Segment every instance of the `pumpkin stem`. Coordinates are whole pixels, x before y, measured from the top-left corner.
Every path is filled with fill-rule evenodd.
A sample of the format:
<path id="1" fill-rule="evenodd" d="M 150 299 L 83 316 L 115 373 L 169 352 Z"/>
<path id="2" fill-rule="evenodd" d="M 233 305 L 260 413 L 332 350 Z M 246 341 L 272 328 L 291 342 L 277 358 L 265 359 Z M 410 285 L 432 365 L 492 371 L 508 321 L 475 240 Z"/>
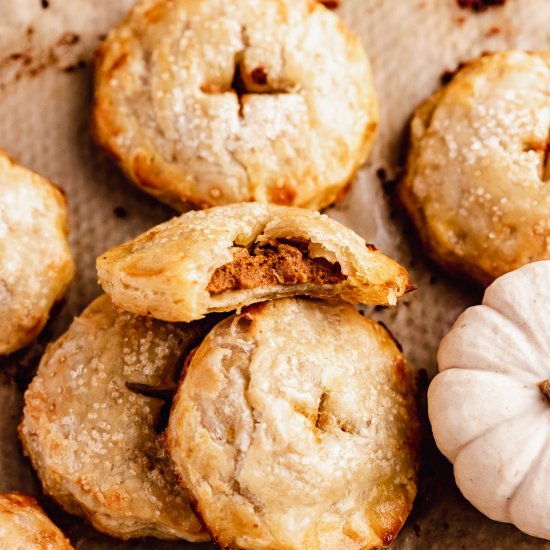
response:
<path id="1" fill-rule="evenodd" d="M 546 399 L 550 402 L 550 379 L 537 384 Z"/>

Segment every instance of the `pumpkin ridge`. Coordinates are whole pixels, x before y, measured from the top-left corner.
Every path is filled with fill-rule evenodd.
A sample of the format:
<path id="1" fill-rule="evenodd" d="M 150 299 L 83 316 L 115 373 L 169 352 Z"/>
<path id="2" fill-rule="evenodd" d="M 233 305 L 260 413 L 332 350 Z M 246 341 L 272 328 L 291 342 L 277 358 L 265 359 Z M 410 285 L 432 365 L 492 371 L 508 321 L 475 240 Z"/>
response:
<path id="1" fill-rule="evenodd" d="M 482 305 L 474 306 L 468 309 L 460 315 L 449 332 L 442 340 L 438 354 L 438 363 L 440 371 L 454 368 L 446 366 L 442 369 L 443 359 L 440 354 L 446 354 L 446 348 L 456 346 L 457 341 L 463 344 L 464 338 L 471 341 L 472 335 L 470 331 L 472 325 L 476 326 L 479 322 L 492 323 L 496 325 L 505 325 L 516 333 L 518 324 L 490 301 L 484 301 Z M 542 362 L 534 364 L 525 358 L 519 363 L 515 363 L 508 358 L 509 363 L 498 363 L 499 371 L 504 367 L 515 376 L 524 374 L 532 376 L 528 383 L 536 385 L 541 379 L 546 378 L 547 374 L 541 366 Z M 515 334 L 516 345 L 520 345 L 520 349 L 525 353 L 534 347 L 544 349 L 543 343 L 522 325 L 521 330 L 521 339 Z M 487 371 L 491 369 L 468 366 L 469 370 Z M 496 337 L 504 343 L 503 334 L 499 333 Z M 484 357 L 478 357 L 485 363 L 488 360 Z M 493 283 L 492 288 L 497 283 Z"/>
<path id="2" fill-rule="evenodd" d="M 501 420 L 492 426 L 486 429 L 458 447 L 455 454 L 455 461 L 457 460 L 462 451 L 466 449 L 469 445 L 475 442 L 479 439 L 485 437 L 493 431 L 499 428 L 502 424 L 507 423 L 517 417 L 514 415 L 509 417 L 501 419 Z M 524 416 L 524 420 L 532 416 L 537 417 L 543 411 L 538 411 L 535 413 L 531 413 Z"/>
<path id="3" fill-rule="evenodd" d="M 488 372 L 496 374 L 500 376 L 508 376 L 513 378 L 516 380 L 522 376 L 530 380 L 522 380 L 523 383 L 533 383 L 537 385 L 544 383 L 544 382 L 537 383 L 532 381 L 541 379 L 537 374 L 530 371 L 525 371 L 525 369 L 517 369 L 511 366 L 494 365 L 488 368 L 473 366 L 462 366 L 458 365 L 446 367 L 442 372 L 455 370 L 479 372 L 487 373 Z M 549 392 L 550 390 L 550 379 L 546 381 L 544 381 L 549 383 Z"/>
<path id="4" fill-rule="evenodd" d="M 531 342 L 531 346 L 543 350 L 547 347 L 547 342 L 540 335 L 533 325 L 532 320 L 525 318 L 524 313 L 521 309 L 511 307 L 515 304 L 506 302 L 500 305 L 499 300 L 502 300 L 502 296 L 515 295 L 509 291 L 509 286 L 516 286 L 522 282 L 527 283 L 524 278 L 518 281 L 508 279 L 505 274 L 501 279 L 497 279 L 486 291 L 482 304 L 501 315 L 507 322 L 511 323 L 517 327 L 519 317 L 521 330 L 527 339 Z M 517 272 L 511 272 L 506 275 L 517 274 Z M 527 264 L 531 266 L 534 264 Z"/>
<path id="5" fill-rule="evenodd" d="M 515 521 L 509 513 L 516 494 L 528 477 L 530 473 L 540 462 L 546 447 L 548 432 L 545 425 L 546 434 L 535 442 L 536 448 L 527 464 L 522 468 L 524 472 L 518 480 L 512 480 L 511 492 L 503 494 L 498 497 L 494 486 L 489 489 L 493 502 L 500 500 L 500 512 L 490 511 L 478 499 L 476 494 L 477 486 L 472 494 L 472 486 L 468 484 L 467 479 L 468 475 L 464 476 L 464 470 L 461 463 L 461 454 L 467 450 L 466 446 L 458 455 L 454 462 L 455 479 L 459 488 L 467 500 L 491 519 L 508 523 Z M 489 458 L 493 466 L 498 462 L 502 462 L 504 458 L 507 465 L 511 460 L 521 462 L 521 456 L 527 449 L 519 446 L 520 452 L 516 451 L 513 455 L 501 455 L 498 449 L 490 454 Z M 540 416 L 532 414 L 520 418 L 508 419 L 508 423 L 515 420 L 527 423 L 529 435 L 534 436 L 536 424 L 530 417 Z M 503 422 L 494 428 L 502 427 Z M 472 443 L 480 439 L 476 437 Z M 532 440 L 529 436 L 524 439 Z M 516 442 L 512 440 L 510 444 Z M 462 473 L 457 475 L 457 471 Z"/>
<path id="6" fill-rule="evenodd" d="M 518 492 L 526 481 L 539 465 L 542 459 L 542 457 L 547 447 L 546 442 L 548 438 L 548 432 L 545 437 L 540 439 L 545 442 L 541 446 L 537 454 L 526 471 L 524 475 L 514 490 L 509 496 L 507 500 L 506 507 L 506 512 L 509 520 L 516 524 L 516 521 L 513 517 L 511 509 L 515 497 Z"/>
<path id="7" fill-rule="evenodd" d="M 521 500 L 524 495 L 520 495 L 526 484 L 537 482 L 541 477 L 541 473 L 540 468 L 544 468 L 548 463 L 547 455 L 550 450 L 546 444 L 531 465 L 514 494 L 509 502 L 508 508 L 511 518 L 515 525 L 523 531 L 533 536 L 542 537 L 548 539 L 548 534 L 533 532 L 531 527 L 524 524 L 523 518 L 515 518 L 516 514 L 513 511 L 513 503 L 519 492 L 520 504 L 520 508 L 519 512 L 521 517 Z M 544 440 L 546 441 L 548 437 L 548 432 Z M 529 494 L 529 486 L 526 489 Z"/>

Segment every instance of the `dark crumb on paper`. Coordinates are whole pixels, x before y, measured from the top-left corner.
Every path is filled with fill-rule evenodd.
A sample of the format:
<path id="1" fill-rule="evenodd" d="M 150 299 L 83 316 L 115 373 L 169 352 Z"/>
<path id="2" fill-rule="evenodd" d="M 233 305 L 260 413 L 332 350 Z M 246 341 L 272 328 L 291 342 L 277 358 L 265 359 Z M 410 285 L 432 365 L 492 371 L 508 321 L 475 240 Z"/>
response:
<path id="1" fill-rule="evenodd" d="M 27 66 L 32 63 L 32 59 L 27 52 L 16 52 L 9 55 L 2 62 L 2 66 L 4 63 L 8 63 L 12 61 L 20 61 L 22 65 Z"/>
<path id="2" fill-rule="evenodd" d="M 493 26 L 486 31 L 485 35 L 486 37 L 490 37 L 498 35 L 502 32 L 500 28 L 495 26 Z"/>
<path id="3" fill-rule="evenodd" d="M 461 26 L 465 23 L 466 19 L 465 15 L 455 16 L 455 21 L 457 24 L 457 25 Z"/>
<path id="4" fill-rule="evenodd" d="M 50 5 L 49 1 L 47 0 L 41 0 L 41 6 L 43 9 L 47 9 Z"/>
<path id="5" fill-rule="evenodd" d="M 338 8 L 340 5 L 340 0 L 319 0 L 321 4 L 322 4 L 329 9 L 333 10 Z"/>
<path id="6" fill-rule="evenodd" d="M 62 34 L 48 47 L 37 48 L 34 40 L 35 28 L 29 25 L 26 30 L 26 44 L 21 50 L 9 53 L 4 56 L 0 56 L 0 91 L 12 83 L 17 82 L 26 76 L 34 77 L 50 67 L 54 67 L 66 73 L 71 73 L 86 68 L 86 61 L 76 58 L 76 53 L 74 49 L 81 39 L 79 35 L 73 32 L 66 32 Z"/>
<path id="7" fill-rule="evenodd" d="M 501 6 L 505 4 L 506 0 L 457 0 L 458 6 L 465 9 L 470 9 L 475 12 L 483 12 L 492 7 Z"/>
<path id="8" fill-rule="evenodd" d="M 100 41 L 104 41 L 107 37 L 107 34 L 103 33 L 99 33 L 101 34 L 98 34 L 98 38 Z"/>
<path id="9" fill-rule="evenodd" d="M 57 44 L 57 45 L 61 46 L 66 45 L 72 45 L 76 44 L 80 41 L 80 37 L 78 34 L 71 32 L 66 32 L 58 39 Z"/>
<path id="10" fill-rule="evenodd" d="M 127 211 L 124 207 L 120 206 L 117 206 L 113 208 L 113 212 L 116 217 L 122 219 L 126 218 L 128 216 L 128 212 Z"/>
<path id="11" fill-rule="evenodd" d="M 70 73 L 76 72 L 77 70 L 81 70 L 86 68 L 87 64 L 84 60 L 79 60 L 77 63 L 66 66 L 61 69 L 64 72 L 69 74 Z"/>

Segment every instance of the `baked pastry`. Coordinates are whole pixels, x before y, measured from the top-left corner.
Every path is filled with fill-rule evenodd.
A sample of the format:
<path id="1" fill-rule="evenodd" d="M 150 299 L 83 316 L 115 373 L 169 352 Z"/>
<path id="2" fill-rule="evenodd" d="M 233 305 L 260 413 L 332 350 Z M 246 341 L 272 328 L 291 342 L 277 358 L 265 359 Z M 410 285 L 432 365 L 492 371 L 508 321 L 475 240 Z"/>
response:
<path id="1" fill-rule="evenodd" d="M 73 548 L 63 534 L 49 519 L 33 497 L 15 493 L 0 494 L 0 550 L 72 550 Z"/>
<path id="2" fill-rule="evenodd" d="M 525 53 L 516 51 L 486 55 L 467 64 L 456 73 L 449 84 L 438 91 L 416 111 L 411 124 L 411 145 L 406 176 L 400 186 L 400 195 L 432 257 L 447 268 L 486 284 L 503 274 L 532 261 L 550 258 L 550 192 L 548 187 L 550 142 L 548 132 L 550 125 L 550 53 Z"/>
<path id="3" fill-rule="evenodd" d="M 190 212 L 153 228 L 134 240 L 111 249 L 97 259 L 97 266 L 100 283 L 118 307 L 142 315 L 148 315 L 168 321 L 191 321 L 214 311 L 229 311 L 260 301 L 299 294 L 325 298 L 338 297 L 353 303 L 395 304 L 397 298 L 410 289 L 407 272 L 395 262 L 383 255 L 348 228 L 324 215 L 304 209 L 252 203 L 243 203 Z"/>
<path id="4" fill-rule="evenodd" d="M 177 487 L 173 470 L 161 442 L 162 415 L 166 404 L 162 397 L 170 395 L 182 356 L 202 330 L 195 324 L 182 328 L 116 311 L 105 295 L 93 302 L 73 323 L 66 334 L 47 348 L 36 375 L 25 395 L 24 417 L 20 427 L 21 439 L 46 491 L 68 512 L 86 517 L 97 529 L 113 536 L 123 538 L 150 536 L 161 538 L 181 538 L 193 541 L 207 540 L 208 536 L 191 510 L 186 491 Z"/>
<path id="5" fill-rule="evenodd" d="M 8 354 L 30 343 L 40 332 L 48 319 L 51 306 L 62 298 L 74 273 L 74 265 L 67 241 L 67 220 L 66 201 L 61 191 L 40 176 L 18 165 L 0 151 L 0 324 L 0 355 Z"/>
<path id="6" fill-rule="evenodd" d="M 166 443 L 176 468 L 196 502 L 196 509 L 215 539 L 225 548 L 307 550 L 370 549 L 389 544 L 403 525 L 415 496 L 415 452 L 417 428 L 409 367 L 391 337 L 380 325 L 361 316 L 349 304 L 295 299 L 284 299 L 249 307 L 247 311 L 220 322 L 195 352 L 175 397 L 167 431 Z"/>
<path id="7" fill-rule="evenodd" d="M 373 141 L 378 119 L 376 98 L 369 63 L 359 38 L 347 29 L 339 17 L 314 0 L 201 0 L 140 0 L 120 27 L 113 30 L 97 52 L 93 128 L 98 143 L 110 153 L 134 182 L 144 190 L 180 210 L 188 202 L 199 208 L 245 201 L 257 201 L 319 209 L 333 203 L 349 185 L 356 170 L 365 161 Z"/>

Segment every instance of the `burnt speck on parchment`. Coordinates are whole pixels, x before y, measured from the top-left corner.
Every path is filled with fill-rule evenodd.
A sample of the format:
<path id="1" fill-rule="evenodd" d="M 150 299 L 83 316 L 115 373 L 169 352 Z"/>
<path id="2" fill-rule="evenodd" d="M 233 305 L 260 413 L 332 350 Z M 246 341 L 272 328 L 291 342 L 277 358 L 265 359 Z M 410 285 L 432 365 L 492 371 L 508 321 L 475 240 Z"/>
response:
<path id="1" fill-rule="evenodd" d="M 457 0 L 457 4 L 462 8 L 471 10 L 475 12 L 483 12 L 487 10 L 492 7 L 501 6 L 505 4 L 506 0 Z"/>
<path id="2" fill-rule="evenodd" d="M 46 69 L 53 67 L 67 73 L 86 68 L 86 62 L 79 57 L 78 52 L 75 48 L 81 43 L 81 37 L 75 32 L 65 32 L 56 37 L 50 44 L 40 44 L 37 39 L 35 30 L 32 26 L 27 28 L 18 45 L 17 49 L 0 56 L 0 90 L 24 77 L 34 77 Z M 45 10 L 50 6 L 49 2 L 43 1 L 42 6 Z"/>

